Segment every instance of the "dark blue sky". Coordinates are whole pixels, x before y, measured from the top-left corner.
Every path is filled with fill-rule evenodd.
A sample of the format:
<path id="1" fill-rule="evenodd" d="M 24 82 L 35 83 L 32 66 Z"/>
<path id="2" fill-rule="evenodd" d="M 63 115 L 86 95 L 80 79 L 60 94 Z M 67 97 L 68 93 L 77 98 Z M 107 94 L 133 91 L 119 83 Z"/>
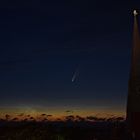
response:
<path id="1" fill-rule="evenodd" d="M 112 1 L 97 0 L 73 1 L 58 1 L 58 0 L 42 2 L 38 0 L 30 1 L 26 1 L 0 3 L 0 104 L 1 108 L 18 107 L 25 109 L 30 107 L 36 109 L 36 107 L 46 109 L 53 107 L 55 111 L 70 109 L 78 109 L 84 112 L 87 110 L 93 111 L 98 109 L 101 114 L 103 110 L 107 112 L 108 110 L 125 113 L 125 109 L 127 96 L 127 86 L 129 75 L 130 61 L 132 42 L 133 18 L 132 11 L 140 5 L 140 1 L 120 1 L 116 0 Z M 72 78 L 75 71 L 78 73 L 74 82 L 72 82 Z"/>

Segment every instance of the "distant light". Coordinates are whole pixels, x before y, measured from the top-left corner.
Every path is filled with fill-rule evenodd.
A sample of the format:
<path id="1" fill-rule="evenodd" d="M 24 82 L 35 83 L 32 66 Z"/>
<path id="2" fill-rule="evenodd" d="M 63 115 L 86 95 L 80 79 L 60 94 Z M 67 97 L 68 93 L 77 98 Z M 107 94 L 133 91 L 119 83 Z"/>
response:
<path id="1" fill-rule="evenodd" d="M 134 16 L 137 16 L 138 14 L 138 13 L 135 9 L 133 12 Z"/>

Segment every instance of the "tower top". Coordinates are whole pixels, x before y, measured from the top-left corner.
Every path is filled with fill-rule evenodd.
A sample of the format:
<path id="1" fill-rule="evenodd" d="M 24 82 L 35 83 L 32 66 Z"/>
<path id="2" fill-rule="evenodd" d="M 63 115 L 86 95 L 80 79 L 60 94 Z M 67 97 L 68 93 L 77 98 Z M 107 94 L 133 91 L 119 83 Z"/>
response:
<path id="1" fill-rule="evenodd" d="M 135 9 L 133 12 L 134 16 L 137 16 L 138 14 L 138 13 Z"/>

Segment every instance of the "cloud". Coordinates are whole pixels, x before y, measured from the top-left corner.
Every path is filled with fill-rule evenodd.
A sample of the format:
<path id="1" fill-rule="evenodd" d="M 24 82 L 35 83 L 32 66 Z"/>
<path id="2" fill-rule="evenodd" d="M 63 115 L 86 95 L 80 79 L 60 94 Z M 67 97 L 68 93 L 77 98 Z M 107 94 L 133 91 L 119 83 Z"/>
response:
<path id="1" fill-rule="evenodd" d="M 71 110 L 67 110 L 64 112 L 69 113 L 73 113 L 75 111 Z"/>

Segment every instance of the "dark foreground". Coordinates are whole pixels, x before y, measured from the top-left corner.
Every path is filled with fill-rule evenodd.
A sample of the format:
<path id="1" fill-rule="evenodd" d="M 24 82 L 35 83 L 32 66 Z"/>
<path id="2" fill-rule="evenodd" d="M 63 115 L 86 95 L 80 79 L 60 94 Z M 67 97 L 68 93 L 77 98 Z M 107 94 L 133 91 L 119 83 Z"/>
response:
<path id="1" fill-rule="evenodd" d="M 129 140 L 126 133 L 126 128 L 125 121 L 121 122 L 64 122 L 60 121 L 54 122 L 37 122 L 31 121 L 33 122 L 1 122 L 0 125 L 0 140 Z"/>

